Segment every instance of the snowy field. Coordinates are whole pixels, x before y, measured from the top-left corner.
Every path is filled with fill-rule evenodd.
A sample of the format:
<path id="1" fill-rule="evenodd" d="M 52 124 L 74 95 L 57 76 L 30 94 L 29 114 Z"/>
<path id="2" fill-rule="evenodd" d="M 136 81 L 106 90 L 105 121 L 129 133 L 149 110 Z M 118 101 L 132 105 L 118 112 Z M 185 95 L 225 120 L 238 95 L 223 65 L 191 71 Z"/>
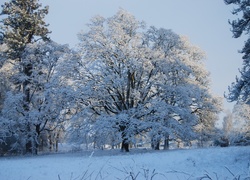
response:
<path id="1" fill-rule="evenodd" d="M 86 180 L 97 180 L 102 179 L 111 180 L 115 179 L 128 180 L 145 180 L 161 180 L 168 179 L 172 180 L 179 179 L 196 179 L 250 179 L 250 147 L 229 147 L 227 148 L 214 148 L 181 150 L 157 151 L 132 149 L 130 153 L 123 153 L 118 150 L 93 151 L 89 151 L 74 153 L 65 153 L 33 156 L 11 157 L 0 157 L 0 180 Z"/>

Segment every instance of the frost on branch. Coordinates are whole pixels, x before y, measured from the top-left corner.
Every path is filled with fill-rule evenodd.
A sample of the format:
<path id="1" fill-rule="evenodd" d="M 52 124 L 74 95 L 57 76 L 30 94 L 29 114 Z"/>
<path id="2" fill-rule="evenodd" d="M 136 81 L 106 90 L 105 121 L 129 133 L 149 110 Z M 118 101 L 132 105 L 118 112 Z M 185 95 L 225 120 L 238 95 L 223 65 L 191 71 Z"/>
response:
<path id="1" fill-rule="evenodd" d="M 185 38 L 181 37 L 170 30 L 152 27 L 145 29 L 145 23 L 136 20 L 134 16 L 127 12 L 121 9 L 113 16 L 107 19 L 103 17 L 99 16 L 94 17 L 88 25 L 90 31 L 82 32 L 78 35 L 80 40 L 79 49 L 82 55 L 83 72 L 82 85 L 82 97 L 85 103 L 83 113 L 87 116 L 91 116 L 92 130 L 97 134 L 101 134 L 102 138 L 108 137 L 107 132 L 113 132 L 121 138 L 122 148 L 128 151 L 128 144 L 136 141 L 136 137 L 147 137 L 151 140 L 152 146 L 157 149 L 161 140 L 165 140 L 166 148 L 169 146 L 169 140 L 178 140 L 189 143 L 192 140 L 197 138 L 202 130 L 195 127 L 202 122 L 205 128 L 210 129 L 208 133 L 212 131 L 218 110 L 216 106 L 219 106 L 219 100 L 212 96 L 209 90 L 209 80 L 207 77 L 209 73 L 205 70 L 203 61 L 204 55 L 200 49 L 191 45 Z M 86 123 L 87 119 L 78 117 L 77 124 Z M 211 114 L 207 120 L 205 114 Z M 114 137 L 110 137 L 106 139 L 111 139 Z"/>

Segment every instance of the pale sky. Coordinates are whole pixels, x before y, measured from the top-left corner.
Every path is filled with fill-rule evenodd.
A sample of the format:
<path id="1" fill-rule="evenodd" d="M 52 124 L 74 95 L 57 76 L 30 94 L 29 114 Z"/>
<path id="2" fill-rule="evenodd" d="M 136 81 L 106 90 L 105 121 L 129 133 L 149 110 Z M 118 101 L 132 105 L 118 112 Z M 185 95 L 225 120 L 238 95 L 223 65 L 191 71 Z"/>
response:
<path id="1" fill-rule="evenodd" d="M 134 15 L 139 20 L 145 21 L 148 26 L 154 25 L 158 28 L 172 29 L 177 34 L 187 36 L 191 42 L 199 47 L 206 52 L 207 57 L 206 62 L 206 66 L 211 75 L 211 89 L 214 94 L 221 96 L 226 92 L 229 85 L 235 80 L 235 76 L 239 74 L 238 69 L 242 67 L 242 55 L 237 52 L 242 48 L 246 38 L 234 39 L 230 30 L 229 19 L 232 20 L 238 18 L 230 13 L 234 7 L 225 5 L 223 0 L 40 0 L 41 4 L 49 6 L 49 13 L 45 20 L 50 24 L 49 28 L 52 32 L 51 36 L 52 40 L 62 44 L 69 44 L 72 48 L 78 43 L 77 34 L 82 30 L 86 29 L 86 24 L 90 22 L 90 18 L 96 15 L 100 15 L 106 17 L 111 17 L 121 8 L 122 8 Z M 233 103 L 228 103 L 224 99 L 224 105 L 225 109 L 232 109 Z M 0 1 L 4 2 L 5 0 Z"/>

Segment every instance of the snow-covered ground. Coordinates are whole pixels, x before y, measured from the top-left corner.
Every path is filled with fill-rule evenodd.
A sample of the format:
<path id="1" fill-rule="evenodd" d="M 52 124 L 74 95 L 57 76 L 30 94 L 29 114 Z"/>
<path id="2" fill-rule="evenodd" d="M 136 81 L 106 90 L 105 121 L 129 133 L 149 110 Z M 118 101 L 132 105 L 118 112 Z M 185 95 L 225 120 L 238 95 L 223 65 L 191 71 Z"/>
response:
<path id="1" fill-rule="evenodd" d="M 95 180 L 102 179 L 110 180 L 117 179 L 135 179 L 140 180 L 149 179 L 157 180 L 172 179 L 170 180 L 179 179 L 232 179 L 236 178 L 243 179 L 250 179 L 250 147 L 230 147 L 226 148 L 217 148 L 197 149 L 158 151 L 132 149 L 130 153 L 123 153 L 118 150 L 93 151 L 89 151 L 74 153 L 65 153 L 33 156 L 13 157 L 0 157 L 0 180 L 78 180 L 91 179 Z"/>

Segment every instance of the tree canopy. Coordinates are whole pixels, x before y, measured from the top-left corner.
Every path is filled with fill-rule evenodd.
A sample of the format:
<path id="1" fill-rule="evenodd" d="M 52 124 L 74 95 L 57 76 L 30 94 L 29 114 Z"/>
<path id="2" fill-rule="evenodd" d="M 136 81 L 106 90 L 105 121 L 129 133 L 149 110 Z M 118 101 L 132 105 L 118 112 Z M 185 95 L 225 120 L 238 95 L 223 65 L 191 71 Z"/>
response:
<path id="1" fill-rule="evenodd" d="M 203 52 L 198 48 L 192 45 L 184 38 L 167 29 L 151 27 L 147 29 L 144 22 L 137 21 L 134 16 L 121 8 L 115 15 L 109 18 L 98 16 L 94 17 L 88 25 L 89 31 L 80 33 L 79 35 L 83 66 L 85 73 L 82 82 L 84 87 L 82 91 L 87 105 L 85 108 L 89 108 L 88 114 L 92 114 L 93 120 L 98 125 L 98 129 L 108 129 L 119 134 L 125 148 L 129 142 L 133 142 L 136 136 L 148 134 L 151 138 L 153 147 L 157 147 L 162 138 L 170 139 L 168 138 L 178 139 L 188 142 L 197 137 L 195 127 L 199 122 L 199 118 L 204 120 L 208 109 L 213 113 L 218 112 L 215 106 L 216 98 L 212 97 L 209 91 L 209 79 L 207 79 L 208 72 L 204 68 L 203 62 L 204 56 Z M 101 136 L 105 137 L 106 132 L 101 132 Z M 215 121 L 207 119 L 212 125 Z M 83 119 L 82 122 L 87 123 Z"/>

